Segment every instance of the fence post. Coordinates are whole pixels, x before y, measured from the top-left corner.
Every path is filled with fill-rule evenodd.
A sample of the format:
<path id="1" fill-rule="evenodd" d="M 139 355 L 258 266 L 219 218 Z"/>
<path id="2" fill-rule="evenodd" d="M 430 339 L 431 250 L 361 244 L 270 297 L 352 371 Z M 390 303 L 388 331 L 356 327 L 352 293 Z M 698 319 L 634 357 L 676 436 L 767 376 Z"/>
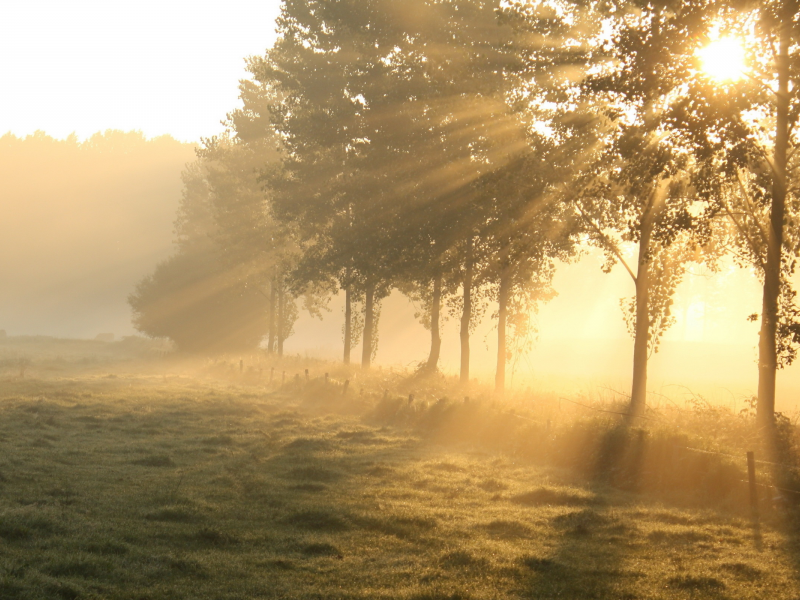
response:
<path id="1" fill-rule="evenodd" d="M 748 451 L 747 454 L 748 472 L 750 501 L 751 515 L 753 520 L 757 522 L 759 518 L 758 497 L 758 493 L 756 481 L 754 451 Z"/>

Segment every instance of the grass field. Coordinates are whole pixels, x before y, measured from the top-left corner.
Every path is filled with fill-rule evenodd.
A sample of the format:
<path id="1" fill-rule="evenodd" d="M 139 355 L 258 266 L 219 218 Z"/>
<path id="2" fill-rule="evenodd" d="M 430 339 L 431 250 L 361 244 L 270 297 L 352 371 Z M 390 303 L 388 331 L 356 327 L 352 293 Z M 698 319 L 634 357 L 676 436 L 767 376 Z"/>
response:
<path id="1" fill-rule="evenodd" d="M 408 401 L 372 399 L 353 388 L 351 396 L 327 395 L 321 379 L 272 387 L 208 378 L 137 374 L 130 366 L 114 375 L 105 362 L 100 369 L 23 379 L 9 377 L 0 382 L 0 598 L 38 599 L 117 598 L 131 599 L 370 598 L 447 599 L 470 598 L 800 598 L 800 544 L 790 510 L 767 512 L 757 530 L 738 506 L 744 492 L 729 489 L 715 502 L 683 493 L 672 495 L 662 476 L 648 475 L 637 490 L 555 460 L 535 461 L 535 446 L 514 450 L 494 442 L 475 425 L 496 409 L 473 402 L 475 437 L 441 434 L 446 428 L 399 415 Z M 533 425 L 522 434 L 540 436 Z"/>

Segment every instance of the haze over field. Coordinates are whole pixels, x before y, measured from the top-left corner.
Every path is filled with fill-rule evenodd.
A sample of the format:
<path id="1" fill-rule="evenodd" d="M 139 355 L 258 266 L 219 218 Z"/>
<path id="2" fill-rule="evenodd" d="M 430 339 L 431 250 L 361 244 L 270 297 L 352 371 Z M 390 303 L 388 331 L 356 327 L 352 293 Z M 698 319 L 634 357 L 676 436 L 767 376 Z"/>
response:
<path id="1" fill-rule="evenodd" d="M 239 2 L 220 7 L 213 2 L 146 2 L 112 7 L 91 1 L 18 3 L 8 7 L 0 52 L 15 57 L 0 64 L 0 79 L 13 91 L 0 97 L 0 131 L 10 132 L 0 140 L 0 196 L 4 216 L 0 241 L 0 267 L 4 282 L 0 295 L 0 326 L 11 335 L 35 334 L 89 337 L 106 330 L 121 336 L 135 334 L 126 300 L 138 283 L 176 250 L 175 218 L 181 202 L 180 174 L 193 159 L 201 138 L 223 133 L 226 114 L 243 106 L 236 94 L 253 94 L 254 87 L 237 90 L 237 81 L 254 77 L 245 70 L 245 56 L 261 56 L 273 43 L 280 2 Z M 509 385 L 574 388 L 599 382 L 624 392 L 629 384 L 633 346 L 621 315 L 620 299 L 633 296 L 633 283 L 619 264 L 608 274 L 601 273 L 602 256 L 584 244 L 581 262 L 558 264 L 552 287 L 558 295 L 538 307 L 530 352 L 515 355 L 509 363 Z M 758 325 L 746 317 L 761 310 L 761 287 L 753 271 L 724 260 L 716 274 L 701 266 L 692 267 L 678 287 L 671 313 L 677 321 L 665 332 L 659 353 L 650 359 L 653 390 L 680 383 L 724 403 L 755 393 Z M 412 365 L 426 358 L 430 335 L 414 316 L 420 307 L 395 290 L 383 303 L 376 360 L 383 364 Z M 285 352 L 336 359 L 341 356 L 343 292 L 335 292 L 322 322 L 301 310 L 293 335 L 286 338 Z M 493 377 L 497 347 L 494 301 L 490 301 L 474 332 L 472 376 Z M 458 319 L 454 312 L 442 323 L 441 369 L 455 373 L 459 366 Z M 786 409 L 800 397 L 800 367 L 792 366 L 780 373 L 779 404 Z M 245 15 L 235 27 L 219 26 L 232 15 Z M 637 251 L 631 245 L 624 252 L 635 264 Z"/>
<path id="2" fill-rule="evenodd" d="M 4 283 L 0 288 L 1 326 L 9 335 L 38 334 L 66 337 L 93 337 L 100 332 L 132 335 L 127 297 L 135 283 L 150 272 L 156 263 L 172 254 L 172 226 L 181 192 L 180 172 L 193 157 L 195 146 L 166 137 L 147 140 L 140 134 L 110 131 L 96 134 L 84 142 L 56 140 L 40 134 L 21 139 L 8 134 L 0 138 L 0 189 L 4 218 L 0 224 L 0 268 Z"/>
<path id="3" fill-rule="evenodd" d="M 194 146 L 165 138 L 149 141 L 136 134 L 109 133 L 97 136 L 81 150 L 78 143 L 52 140 L 41 135 L 25 142 L 9 136 L 0 139 L 0 189 L 8 202 L 0 245 L 0 263 L 10 285 L 2 287 L 3 321 L 0 325 L 10 335 L 32 334 L 90 338 L 101 332 L 113 332 L 118 337 L 135 334 L 126 300 L 134 285 L 174 250 L 173 222 L 180 197 L 180 173 L 194 155 Z M 542 307 L 537 317 L 538 335 L 531 353 L 513 363 L 515 385 L 584 390 L 599 382 L 624 391 L 630 370 L 631 346 L 621 315 L 619 299 L 632 293 L 630 281 L 620 267 L 608 275 L 601 272 L 601 257 L 592 252 L 577 264 L 560 265 L 553 285 L 559 295 Z M 676 297 L 676 324 L 667 332 L 662 350 L 652 359 L 654 385 L 683 384 L 720 402 L 731 402 L 730 389 L 737 398 L 753 390 L 756 326 L 745 317 L 758 309 L 758 286 L 750 274 L 731 265 L 721 273 L 696 272 L 687 278 Z M 429 335 L 414 317 L 414 305 L 396 291 L 385 303 L 380 328 L 379 364 L 408 366 L 423 359 Z M 293 336 L 287 339 L 286 352 L 331 359 L 340 358 L 342 297 L 336 297 L 322 322 L 302 312 Z M 488 317 L 476 330 L 474 374 L 485 379 L 492 377 L 496 327 Z M 455 373 L 458 366 L 458 322 L 451 317 L 443 327 L 442 369 Z M 790 367 L 782 377 L 781 400 L 791 407 L 799 386 L 797 367 Z M 668 389 L 664 391 L 680 398 L 684 391 Z M 36 177 L 41 168 L 49 174 L 46 178 Z"/>

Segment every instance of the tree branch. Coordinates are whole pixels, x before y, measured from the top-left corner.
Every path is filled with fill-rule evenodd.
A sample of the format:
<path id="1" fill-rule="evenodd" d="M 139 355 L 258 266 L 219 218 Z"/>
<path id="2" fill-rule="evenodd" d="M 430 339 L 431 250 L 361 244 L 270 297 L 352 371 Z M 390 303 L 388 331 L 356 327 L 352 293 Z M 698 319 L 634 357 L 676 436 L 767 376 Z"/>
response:
<path id="1" fill-rule="evenodd" d="M 632 278 L 635 285 L 637 281 L 637 278 L 625 260 L 612 240 L 610 240 L 606 234 L 589 218 L 578 204 L 575 205 L 582 218 L 589 226 L 593 228 L 602 241 L 607 250 L 613 253 L 619 261 L 624 267 Z"/>

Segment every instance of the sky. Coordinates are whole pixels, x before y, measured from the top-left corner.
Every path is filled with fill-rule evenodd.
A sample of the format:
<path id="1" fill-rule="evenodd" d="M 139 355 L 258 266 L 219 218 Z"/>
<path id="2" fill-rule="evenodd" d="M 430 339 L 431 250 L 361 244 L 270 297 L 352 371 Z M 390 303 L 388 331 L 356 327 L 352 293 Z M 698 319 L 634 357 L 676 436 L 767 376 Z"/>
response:
<path id="1" fill-rule="evenodd" d="M 246 76 L 244 57 L 261 54 L 274 42 L 279 0 L 136 0 L 27 0 L 2 3 L 3 34 L 0 38 L 0 134 L 10 132 L 21 137 L 40 129 L 60 139 L 74 132 L 82 139 L 105 129 L 140 130 L 148 137 L 169 134 L 181 141 L 192 142 L 219 132 L 226 113 L 238 105 L 238 81 Z"/>

